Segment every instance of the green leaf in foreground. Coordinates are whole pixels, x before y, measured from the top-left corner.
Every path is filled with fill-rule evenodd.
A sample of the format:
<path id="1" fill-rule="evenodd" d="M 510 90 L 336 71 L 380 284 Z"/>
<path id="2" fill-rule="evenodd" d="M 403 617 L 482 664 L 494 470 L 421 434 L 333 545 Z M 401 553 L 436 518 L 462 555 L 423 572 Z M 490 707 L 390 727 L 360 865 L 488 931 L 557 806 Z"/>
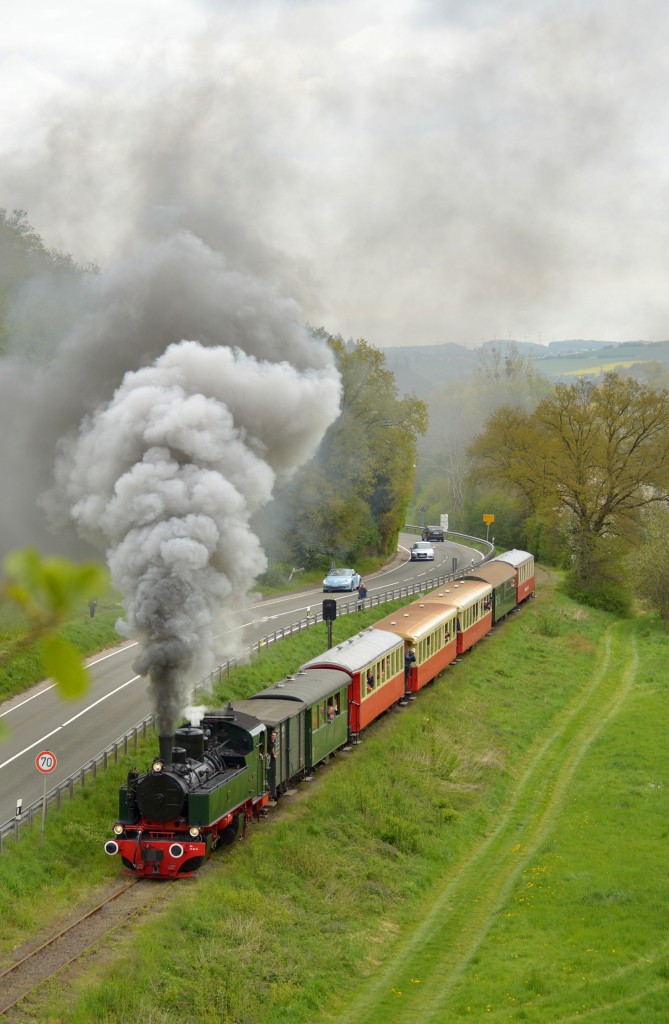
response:
<path id="1" fill-rule="evenodd" d="M 79 654 L 75 647 L 68 641 L 56 634 L 51 634 L 42 638 L 40 645 L 41 658 L 47 675 L 57 682 L 63 696 L 69 699 L 74 699 L 80 696 L 86 691 L 88 684 L 88 676 Z"/>
<path id="2" fill-rule="evenodd" d="M 42 558 L 36 549 L 24 549 L 10 554 L 5 561 L 6 582 L 5 593 L 37 624 L 50 624 L 61 619 L 71 612 L 77 605 L 98 593 L 106 590 L 107 585 L 105 569 L 94 563 L 76 564 L 64 558 Z"/>

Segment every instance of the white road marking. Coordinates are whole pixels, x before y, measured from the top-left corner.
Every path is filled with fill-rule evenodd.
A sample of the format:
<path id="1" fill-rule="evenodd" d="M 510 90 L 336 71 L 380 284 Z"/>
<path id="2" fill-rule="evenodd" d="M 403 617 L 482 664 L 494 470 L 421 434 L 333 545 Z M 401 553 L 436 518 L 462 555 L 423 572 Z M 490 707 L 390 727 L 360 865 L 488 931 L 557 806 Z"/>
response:
<path id="1" fill-rule="evenodd" d="M 52 683 L 31 696 L 26 698 L 13 706 L 8 708 L 4 711 L 0 712 L 0 717 L 4 717 L 12 712 L 17 710 L 53 689 L 58 684 Z M 94 659 L 86 662 L 86 667 L 91 667 L 103 662 L 109 658 L 113 657 L 133 646 L 138 646 L 138 641 L 132 641 L 121 648 L 117 650 L 109 652 Z"/>
<path id="2" fill-rule="evenodd" d="M 40 744 L 44 743 L 48 739 L 75 721 L 83 715 L 120 691 L 141 677 L 135 676 L 85 708 L 77 714 L 57 728 L 46 734 L 4 762 L 0 764 L 0 770 L 10 764 L 18 758 Z"/>

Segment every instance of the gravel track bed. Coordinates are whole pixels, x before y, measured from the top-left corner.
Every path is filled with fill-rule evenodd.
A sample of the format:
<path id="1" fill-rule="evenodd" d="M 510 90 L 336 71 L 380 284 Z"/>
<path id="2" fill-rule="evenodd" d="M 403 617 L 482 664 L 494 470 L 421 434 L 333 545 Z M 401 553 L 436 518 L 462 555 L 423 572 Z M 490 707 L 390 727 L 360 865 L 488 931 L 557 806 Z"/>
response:
<path id="1" fill-rule="evenodd" d="M 0 1015 L 6 1024 L 21 1024 L 42 1019 L 39 1012 L 39 1005 L 43 1005 L 50 981 L 57 975 L 59 985 L 66 983 L 69 972 L 77 972 L 77 962 L 83 955 L 100 953 L 105 945 L 104 941 L 119 927 L 141 912 L 165 902 L 174 890 L 170 883 L 124 881 L 121 885 L 117 884 L 93 904 L 78 906 L 66 920 L 50 934 L 44 935 L 15 951 L 11 962 L 3 966 L 4 977 L 0 971 Z M 87 968 L 90 969 L 90 957 L 86 957 Z"/>

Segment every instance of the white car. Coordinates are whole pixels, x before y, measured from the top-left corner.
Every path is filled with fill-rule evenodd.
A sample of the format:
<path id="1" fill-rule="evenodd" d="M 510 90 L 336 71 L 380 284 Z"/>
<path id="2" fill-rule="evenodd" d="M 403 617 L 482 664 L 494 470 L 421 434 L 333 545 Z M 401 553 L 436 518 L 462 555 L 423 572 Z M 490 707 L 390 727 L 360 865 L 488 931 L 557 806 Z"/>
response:
<path id="1" fill-rule="evenodd" d="M 428 560 L 434 560 L 434 549 L 431 543 L 421 541 L 413 544 L 410 550 L 410 557 L 411 561 Z"/>
<path id="2" fill-rule="evenodd" d="M 323 592 L 329 592 L 343 590 L 352 592 L 358 588 L 361 581 L 361 577 L 354 569 L 348 568 L 333 568 L 323 581 Z"/>

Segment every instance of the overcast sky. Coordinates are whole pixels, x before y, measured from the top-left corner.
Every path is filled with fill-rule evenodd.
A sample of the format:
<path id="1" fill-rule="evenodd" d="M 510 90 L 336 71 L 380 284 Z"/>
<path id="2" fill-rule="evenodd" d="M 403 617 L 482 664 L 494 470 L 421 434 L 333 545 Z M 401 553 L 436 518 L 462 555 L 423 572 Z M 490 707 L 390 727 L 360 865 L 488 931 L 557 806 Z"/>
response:
<path id="1" fill-rule="evenodd" d="M 381 346 L 451 342 L 473 345 L 502 336 L 532 341 L 572 338 L 669 339 L 669 291 L 665 279 L 669 256 L 669 60 L 669 6 L 662 0 L 212 0 L 28 1 L 5 11 L 0 39 L 0 207 L 24 209 L 46 243 L 105 266 L 138 254 L 155 238 L 186 227 L 224 255 L 228 268 L 265 277 L 299 302 L 305 321 Z"/>

